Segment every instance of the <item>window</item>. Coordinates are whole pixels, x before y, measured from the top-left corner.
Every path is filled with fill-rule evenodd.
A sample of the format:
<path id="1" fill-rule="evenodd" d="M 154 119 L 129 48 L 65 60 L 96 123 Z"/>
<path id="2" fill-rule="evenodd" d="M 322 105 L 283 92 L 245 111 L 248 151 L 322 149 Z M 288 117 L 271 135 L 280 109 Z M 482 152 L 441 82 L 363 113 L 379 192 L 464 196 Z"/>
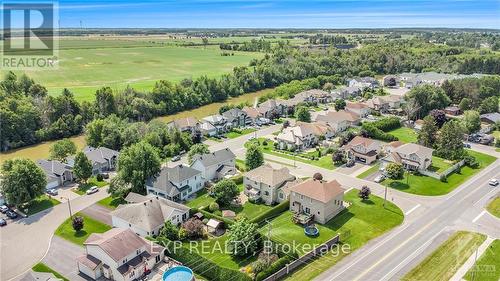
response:
<path id="1" fill-rule="evenodd" d="M 305 209 L 305 213 L 310 214 L 310 210 L 307 206 Z"/>
<path id="2" fill-rule="evenodd" d="M 280 199 L 283 199 L 283 193 L 280 193 L 279 196 Z"/>
<path id="3" fill-rule="evenodd" d="M 320 211 L 318 211 L 318 215 L 320 215 Z"/>
<path id="4" fill-rule="evenodd" d="M 269 194 L 268 190 L 267 192 L 266 190 L 264 193 L 265 196 L 268 196 Z"/>

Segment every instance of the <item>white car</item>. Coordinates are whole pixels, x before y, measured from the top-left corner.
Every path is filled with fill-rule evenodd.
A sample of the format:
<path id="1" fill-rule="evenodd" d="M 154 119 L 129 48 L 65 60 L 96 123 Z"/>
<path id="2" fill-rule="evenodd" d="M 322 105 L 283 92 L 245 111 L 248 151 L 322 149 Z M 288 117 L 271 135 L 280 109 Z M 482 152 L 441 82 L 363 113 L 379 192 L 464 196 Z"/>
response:
<path id="1" fill-rule="evenodd" d="M 488 183 L 490 184 L 488 185 L 495 186 L 499 185 L 499 180 L 498 180 L 494 178 L 493 178 L 491 179 L 490 179 Z"/>
<path id="2" fill-rule="evenodd" d="M 98 192 L 98 190 L 99 190 L 97 186 L 93 186 L 89 188 L 86 192 L 87 196 L 88 195 Z"/>
<path id="3" fill-rule="evenodd" d="M 381 174 L 377 176 L 374 180 L 377 184 L 378 183 L 382 182 L 385 178 L 385 176 Z"/>

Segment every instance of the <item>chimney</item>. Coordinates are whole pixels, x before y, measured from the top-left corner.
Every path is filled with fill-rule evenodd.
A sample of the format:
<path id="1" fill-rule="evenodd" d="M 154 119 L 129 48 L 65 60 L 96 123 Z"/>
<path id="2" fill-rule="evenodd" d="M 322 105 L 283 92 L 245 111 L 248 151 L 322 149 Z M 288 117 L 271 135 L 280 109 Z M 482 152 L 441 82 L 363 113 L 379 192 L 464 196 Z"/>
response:
<path id="1" fill-rule="evenodd" d="M 144 206 L 146 206 L 146 202 L 143 202 Z"/>

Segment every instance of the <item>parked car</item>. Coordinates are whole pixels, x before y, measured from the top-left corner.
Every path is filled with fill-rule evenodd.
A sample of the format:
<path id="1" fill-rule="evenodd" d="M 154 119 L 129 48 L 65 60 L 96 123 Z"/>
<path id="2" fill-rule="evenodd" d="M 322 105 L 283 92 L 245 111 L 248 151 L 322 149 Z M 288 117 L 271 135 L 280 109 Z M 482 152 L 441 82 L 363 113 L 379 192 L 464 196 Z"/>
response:
<path id="1" fill-rule="evenodd" d="M 97 186 L 93 186 L 89 188 L 86 192 L 87 196 L 88 195 L 98 192 L 99 190 Z"/>
<path id="2" fill-rule="evenodd" d="M 499 185 L 499 180 L 498 180 L 494 178 L 493 178 L 491 179 L 490 179 L 488 183 L 490 184 L 488 185 L 495 186 Z"/>
<path id="3" fill-rule="evenodd" d="M 10 210 L 9 209 L 6 205 L 1 205 L 3 206 L 0 206 L 0 211 L 1 213 L 5 213 Z"/>
<path id="4" fill-rule="evenodd" d="M 7 225 L 7 223 L 5 219 L 1 218 L 0 219 L 0 226 L 2 226 L 2 227 Z"/>
<path id="5" fill-rule="evenodd" d="M 353 159 L 349 159 L 346 164 L 346 167 L 353 167 L 355 165 L 355 161 Z"/>
<path id="6" fill-rule="evenodd" d="M 177 156 L 172 157 L 172 162 L 176 162 L 181 160 L 181 157 L 179 155 L 175 155 Z"/>
<path id="7" fill-rule="evenodd" d="M 469 148 L 470 150 L 471 146 L 469 143 L 464 143 L 463 146 L 465 148 Z"/>
<path id="8" fill-rule="evenodd" d="M 386 177 L 382 174 L 378 175 L 377 178 L 376 176 L 374 180 L 377 184 L 378 183 L 382 182 L 385 178 Z"/>
<path id="9" fill-rule="evenodd" d="M 101 175 L 103 179 L 109 179 L 109 173 L 102 173 Z"/>
<path id="10" fill-rule="evenodd" d="M 6 212 L 7 217 L 11 219 L 13 219 L 17 218 L 18 214 L 12 210 L 10 210 Z"/>
<path id="11" fill-rule="evenodd" d="M 53 188 L 46 190 L 46 193 L 52 196 L 57 196 L 58 194 L 58 190 L 54 188 Z"/>

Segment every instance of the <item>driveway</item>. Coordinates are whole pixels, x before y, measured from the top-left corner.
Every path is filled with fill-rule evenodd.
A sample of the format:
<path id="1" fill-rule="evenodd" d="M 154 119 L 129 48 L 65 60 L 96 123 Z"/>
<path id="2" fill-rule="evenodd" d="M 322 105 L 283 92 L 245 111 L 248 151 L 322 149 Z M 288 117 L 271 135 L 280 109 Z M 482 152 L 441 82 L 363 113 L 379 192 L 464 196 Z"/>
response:
<path id="1" fill-rule="evenodd" d="M 355 162 L 354 166 L 350 167 L 347 167 L 344 165 L 336 169 L 337 172 L 348 175 L 353 175 L 358 173 L 356 172 L 362 169 L 369 169 L 370 167 L 371 166 L 367 165 L 357 162 Z M 367 167 L 369 168 L 366 168 Z"/>
<path id="2" fill-rule="evenodd" d="M 82 210 L 81 212 L 90 217 L 94 219 L 109 225 L 112 225 L 112 221 L 110 213 L 112 210 L 109 209 L 101 205 L 96 203 Z"/>
<path id="3" fill-rule="evenodd" d="M 76 263 L 77 258 L 85 253 L 84 248 L 73 243 L 65 240 L 57 236 L 53 236 L 49 250 L 46 255 L 42 260 L 46 265 L 58 272 L 70 280 L 88 280 L 79 275 Z"/>

